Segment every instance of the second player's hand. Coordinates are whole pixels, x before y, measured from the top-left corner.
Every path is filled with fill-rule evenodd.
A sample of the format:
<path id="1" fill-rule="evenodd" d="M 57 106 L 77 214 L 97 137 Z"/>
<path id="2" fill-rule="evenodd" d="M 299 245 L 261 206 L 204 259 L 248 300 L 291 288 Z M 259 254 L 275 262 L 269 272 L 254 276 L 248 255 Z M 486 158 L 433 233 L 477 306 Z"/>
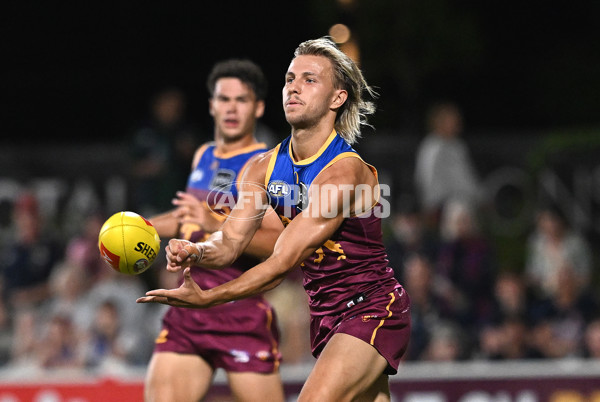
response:
<path id="1" fill-rule="evenodd" d="M 177 307 L 194 308 L 204 308 L 209 306 L 208 300 L 203 296 L 204 292 L 195 282 L 191 276 L 190 268 L 185 268 L 183 275 L 184 281 L 180 287 L 176 289 L 157 289 L 146 292 L 146 296 L 138 298 L 135 302 L 140 303 L 159 303 Z"/>
<path id="2" fill-rule="evenodd" d="M 201 261 L 203 250 L 199 249 L 197 244 L 187 240 L 177 239 L 171 239 L 165 249 L 167 261 L 167 270 L 173 272 L 177 272 Z"/>
<path id="3" fill-rule="evenodd" d="M 177 206 L 177 217 L 185 223 L 183 220 L 193 222 L 202 225 L 206 218 L 207 209 L 201 201 L 193 195 L 182 191 L 178 191 L 175 199 L 172 200 L 173 205 Z"/>

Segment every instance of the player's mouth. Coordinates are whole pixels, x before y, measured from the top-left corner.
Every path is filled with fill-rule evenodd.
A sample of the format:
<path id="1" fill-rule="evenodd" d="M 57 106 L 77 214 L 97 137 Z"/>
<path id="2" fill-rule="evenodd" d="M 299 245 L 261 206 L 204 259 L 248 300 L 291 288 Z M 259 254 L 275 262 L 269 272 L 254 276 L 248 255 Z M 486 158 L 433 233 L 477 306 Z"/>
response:
<path id="1" fill-rule="evenodd" d="M 286 101 L 285 104 L 286 107 L 292 107 L 300 105 L 302 105 L 302 103 L 300 100 L 296 99 L 290 99 Z"/>
<path id="2" fill-rule="evenodd" d="M 224 126 L 229 128 L 233 128 L 238 126 L 239 125 L 239 121 L 236 119 L 225 119 L 223 122 Z"/>

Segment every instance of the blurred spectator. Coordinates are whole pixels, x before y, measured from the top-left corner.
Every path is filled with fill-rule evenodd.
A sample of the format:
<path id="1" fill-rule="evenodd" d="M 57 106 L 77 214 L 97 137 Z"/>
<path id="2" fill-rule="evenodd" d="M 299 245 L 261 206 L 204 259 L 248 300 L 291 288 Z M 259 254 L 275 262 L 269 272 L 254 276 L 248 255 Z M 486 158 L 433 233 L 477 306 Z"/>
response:
<path id="1" fill-rule="evenodd" d="M 3 257 L 0 261 L 0 282 L 3 286 L 1 292 L 2 306 L 6 308 L 0 315 L 0 326 L 7 324 L 11 317 L 7 313 L 19 308 L 25 308 L 38 305 L 48 297 L 49 293 L 48 280 L 54 266 L 62 256 L 62 248 L 59 242 L 45 232 L 43 218 L 40 213 L 38 201 L 33 194 L 25 193 L 17 199 L 13 207 L 12 218 L 15 229 L 15 237 L 11 243 L 3 245 L 2 253 Z"/>
<path id="2" fill-rule="evenodd" d="M 441 243 L 435 272 L 445 279 L 446 289 L 446 298 L 452 301 L 455 311 L 460 312 L 461 324 L 466 325 L 473 329 L 478 325 L 486 320 L 492 310 L 492 295 L 496 273 L 496 264 L 494 252 L 491 242 L 480 231 L 476 214 L 474 209 L 468 202 L 453 200 L 446 203 L 442 212 L 440 231 Z"/>
<path id="3" fill-rule="evenodd" d="M 526 261 L 526 275 L 531 285 L 545 297 L 553 297 L 556 293 L 560 283 L 559 278 L 560 269 L 568 268 L 572 271 L 575 280 L 581 285 L 587 285 L 590 279 L 592 256 L 590 247 L 586 239 L 570 227 L 566 218 L 560 209 L 554 205 L 543 205 L 537 213 L 535 229 L 528 239 Z"/>
<path id="4" fill-rule="evenodd" d="M 596 294 L 588 284 L 582 284 L 579 280 L 578 274 L 569 267 L 565 266 L 557 272 L 557 280 L 559 284 L 553 296 L 544 298 L 536 303 L 534 310 L 534 319 L 535 325 L 532 330 L 536 347 L 546 358 L 559 358 L 576 356 L 580 354 L 584 339 L 584 333 L 587 325 L 596 315 L 600 309 L 600 301 Z"/>
<path id="5" fill-rule="evenodd" d="M 500 321 L 492 325 L 484 326 L 479 332 L 479 357 L 491 360 L 526 359 L 539 358 L 543 356 L 536 349 L 531 347 L 530 330 L 527 322 L 520 316 L 510 316 L 502 317 Z"/>
<path id="6" fill-rule="evenodd" d="M 132 173 L 132 208 L 137 212 L 145 216 L 150 216 L 171 207 L 171 200 L 174 193 L 185 185 L 192 161 L 193 155 L 200 141 L 204 142 L 203 138 L 197 138 L 198 134 L 196 129 L 187 120 L 185 115 L 187 102 L 184 93 L 176 88 L 166 88 L 155 95 L 151 107 L 151 116 L 133 134 L 130 151 L 133 159 Z"/>
<path id="7" fill-rule="evenodd" d="M 499 274 L 494 285 L 492 310 L 488 316 L 479 327 L 478 333 L 479 347 L 478 355 L 482 358 L 494 360 L 538 358 L 540 354 L 530 347 L 529 330 L 529 324 L 532 319 L 531 308 L 533 301 L 523 276 L 508 270 Z"/>
<path id="8" fill-rule="evenodd" d="M 421 360 L 430 361 L 440 361 L 449 362 L 462 360 L 465 358 L 464 351 L 464 342 L 463 331 L 455 322 L 447 321 L 436 324 L 431 330 L 431 338 L 422 356 Z"/>
<path id="9" fill-rule="evenodd" d="M 405 356 L 405 360 L 418 360 L 424 357 L 431 341 L 436 335 L 432 333 L 445 322 L 454 321 L 454 313 L 451 309 L 452 304 L 443 298 L 436 286 L 433 269 L 429 260 L 426 255 L 415 253 L 407 257 L 404 266 L 402 282 L 411 298 L 411 339 Z"/>
<path id="10" fill-rule="evenodd" d="M 79 267 L 92 280 L 101 274 L 102 270 L 107 269 L 107 265 L 103 260 L 98 250 L 98 236 L 101 228 L 105 220 L 104 214 L 98 211 L 95 211 L 86 216 L 84 221 L 80 225 L 80 233 L 68 240 L 65 250 L 65 263 Z"/>
<path id="11" fill-rule="evenodd" d="M 583 357 L 587 358 L 596 359 L 600 359 L 600 318 L 596 318 L 590 321 L 585 330 L 584 336 L 583 351 Z"/>
<path id="12" fill-rule="evenodd" d="M 529 323 L 534 318 L 532 308 L 534 301 L 534 296 L 527 285 L 523 275 L 510 271 L 504 271 L 499 274 L 495 280 L 493 290 L 493 297 L 491 309 L 484 321 L 483 325 L 496 324 L 501 324 L 507 320 L 512 319 L 524 320 Z"/>
<path id="13" fill-rule="evenodd" d="M 127 341 L 122 338 L 127 335 L 122 330 L 123 323 L 117 307 L 113 302 L 106 300 L 97 306 L 94 316 L 94 320 L 84 343 L 85 362 L 87 367 L 106 369 L 116 366 L 125 366 L 128 364 L 127 357 Z"/>
<path id="14" fill-rule="evenodd" d="M 428 132 L 418 147 L 415 162 L 415 184 L 419 197 L 420 205 L 426 216 L 428 225 L 437 226 L 439 222 L 439 215 L 444 204 L 451 199 L 463 199 L 477 206 L 481 198 L 479 191 L 479 179 L 466 144 L 461 138 L 463 127 L 463 116 L 458 106 L 450 102 L 440 102 L 430 108 L 427 118 L 427 126 Z"/>
<path id="15" fill-rule="evenodd" d="M 74 330 L 72 320 L 68 317 L 60 315 L 55 315 L 46 322 L 42 331 L 42 335 L 36 345 L 36 356 L 37 364 L 43 368 L 47 369 L 70 368 L 79 368 L 83 367 L 83 358 L 80 348 L 80 340 L 78 332 Z"/>
<path id="16" fill-rule="evenodd" d="M 434 261 L 437 257 L 439 242 L 437 234 L 429 230 L 424 223 L 421 215 L 418 209 L 414 203 L 403 203 L 391 217 L 391 225 L 392 235 L 386 241 L 386 248 L 390 265 L 395 270 L 395 276 L 402 284 L 402 270 L 407 258 L 415 253 L 422 254 L 430 261 Z"/>
<path id="17" fill-rule="evenodd" d="M 13 366 L 26 366 L 32 364 L 35 358 L 36 344 L 39 338 L 41 318 L 37 311 L 31 308 L 16 311 L 13 320 L 13 333 L 10 352 L 10 359 L 9 363 Z"/>
<path id="18" fill-rule="evenodd" d="M 117 307 L 122 325 L 120 332 L 122 343 L 121 347 L 124 352 L 127 362 L 131 364 L 146 364 L 153 346 L 154 334 L 149 334 L 140 328 L 146 328 L 147 308 L 132 301 L 132 296 L 135 300 L 135 295 L 144 294 L 145 290 L 144 284 L 139 276 L 121 274 L 107 266 L 107 268 L 101 271 L 102 275 L 97 280 L 90 289 L 81 305 L 83 313 L 78 315 L 78 321 L 76 325 L 84 331 L 90 334 L 93 329 L 98 310 L 104 305 L 106 301 L 110 301 Z"/>
<path id="19" fill-rule="evenodd" d="M 87 319 L 86 315 L 88 312 L 85 308 L 85 301 L 92 284 L 92 278 L 84 266 L 78 264 L 68 257 L 67 260 L 59 264 L 54 269 L 50 279 L 50 296 L 39 310 L 46 316 L 60 315 L 67 317 L 77 325 Z"/>

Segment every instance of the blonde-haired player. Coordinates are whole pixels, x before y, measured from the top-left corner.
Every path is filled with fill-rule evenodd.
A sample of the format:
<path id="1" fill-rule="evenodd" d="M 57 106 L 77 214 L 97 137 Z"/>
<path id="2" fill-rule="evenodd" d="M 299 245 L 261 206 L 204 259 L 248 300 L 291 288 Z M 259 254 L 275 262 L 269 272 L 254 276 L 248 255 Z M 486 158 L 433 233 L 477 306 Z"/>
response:
<path id="1" fill-rule="evenodd" d="M 150 291 L 137 302 L 156 302 L 188 307 L 205 308 L 249 297 L 277 286 L 289 271 L 301 268 L 310 305 L 312 351 L 317 361 L 299 396 L 299 401 L 390 401 L 388 375 L 396 373 L 402 355 L 407 347 L 410 329 L 410 299 L 389 268 L 381 231 L 382 204 L 372 201 L 379 189 L 375 169 L 365 163 L 348 143 L 357 137 L 360 124 L 374 108 L 361 97 L 370 90 L 355 63 L 325 37 L 300 43 L 286 73 L 282 94 L 285 116 L 292 129 L 292 134 L 279 145 L 249 166 L 245 176 L 247 181 L 262 183 L 263 189 L 242 185 L 242 194 L 259 197 L 272 205 L 286 226 L 277 241 L 272 255 L 236 279 L 212 289 L 204 289 L 193 281 L 187 268 L 192 262 L 214 267 L 225 265 L 243 251 L 260 224 L 248 218 L 261 212 L 253 203 L 238 204 L 220 231 L 204 242 L 195 243 L 183 240 L 171 240 L 167 248 L 168 269 L 176 271 L 184 269 L 185 282 L 179 289 Z"/>

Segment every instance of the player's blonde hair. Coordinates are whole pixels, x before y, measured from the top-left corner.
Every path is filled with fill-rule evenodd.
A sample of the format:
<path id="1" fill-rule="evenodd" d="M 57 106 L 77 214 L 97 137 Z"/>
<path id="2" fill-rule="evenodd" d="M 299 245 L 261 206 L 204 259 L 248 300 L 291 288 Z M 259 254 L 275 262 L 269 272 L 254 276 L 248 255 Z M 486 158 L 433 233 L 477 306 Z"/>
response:
<path id="1" fill-rule="evenodd" d="M 325 56 L 332 62 L 334 73 L 334 85 L 336 89 L 343 89 L 347 91 L 348 97 L 346 101 L 341 107 L 336 117 L 335 128 L 339 135 L 346 140 L 349 144 L 353 144 L 361 136 L 360 125 L 368 125 L 366 116 L 375 113 L 375 104 L 362 98 L 365 92 L 374 100 L 378 95 L 366 82 L 361 71 L 354 61 L 338 48 L 336 44 L 328 36 L 317 39 L 305 41 L 298 46 L 294 53 L 294 57 L 305 55 Z"/>

